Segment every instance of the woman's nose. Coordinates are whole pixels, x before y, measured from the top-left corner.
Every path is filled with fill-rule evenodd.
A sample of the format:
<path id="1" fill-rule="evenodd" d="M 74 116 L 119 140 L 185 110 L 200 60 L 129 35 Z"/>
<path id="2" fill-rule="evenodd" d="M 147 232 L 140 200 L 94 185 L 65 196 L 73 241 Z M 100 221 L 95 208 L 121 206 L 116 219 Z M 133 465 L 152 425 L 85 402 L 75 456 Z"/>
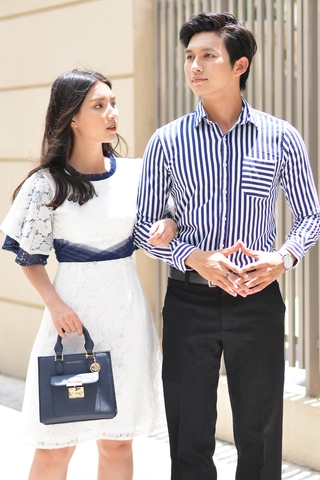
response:
<path id="1" fill-rule="evenodd" d="M 117 116 L 117 110 L 113 108 L 111 108 L 107 114 L 108 118 L 113 119 L 117 118 L 118 114 Z"/>

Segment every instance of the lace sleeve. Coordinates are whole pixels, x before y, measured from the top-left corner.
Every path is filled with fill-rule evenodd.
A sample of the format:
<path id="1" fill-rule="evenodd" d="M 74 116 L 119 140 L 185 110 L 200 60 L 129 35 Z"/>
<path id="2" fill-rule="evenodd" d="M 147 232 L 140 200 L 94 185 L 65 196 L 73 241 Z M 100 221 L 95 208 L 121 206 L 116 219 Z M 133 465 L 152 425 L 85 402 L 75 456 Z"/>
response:
<path id="1" fill-rule="evenodd" d="M 16 257 L 15 262 L 22 266 L 31 266 L 37 264 L 46 265 L 47 261 L 48 255 L 33 254 L 33 255 L 28 254 L 27 252 L 20 248 L 19 243 L 7 235 L 2 246 L 2 249 L 16 253 Z"/>
<path id="2" fill-rule="evenodd" d="M 53 210 L 46 205 L 52 200 L 54 193 L 52 185 L 43 171 L 36 173 L 26 180 L 14 201 L 8 214 L 0 227 L 3 232 L 18 244 L 21 250 L 30 255 L 49 255 L 53 246 Z"/>

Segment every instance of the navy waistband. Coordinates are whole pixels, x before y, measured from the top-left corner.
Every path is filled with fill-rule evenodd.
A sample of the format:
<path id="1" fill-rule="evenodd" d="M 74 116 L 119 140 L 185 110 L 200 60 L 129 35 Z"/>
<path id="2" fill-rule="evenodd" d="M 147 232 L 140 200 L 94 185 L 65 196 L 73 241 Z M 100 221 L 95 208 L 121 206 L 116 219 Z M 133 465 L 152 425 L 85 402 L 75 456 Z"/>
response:
<path id="1" fill-rule="evenodd" d="M 66 262 L 73 262 L 77 263 L 86 262 L 95 262 L 119 259 L 128 257 L 132 255 L 134 250 L 133 240 L 133 236 L 132 236 L 105 250 L 101 250 L 81 244 L 74 243 L 61 239 L 54 239 L 54 248 L 57 260 L 61 263 Z"/>

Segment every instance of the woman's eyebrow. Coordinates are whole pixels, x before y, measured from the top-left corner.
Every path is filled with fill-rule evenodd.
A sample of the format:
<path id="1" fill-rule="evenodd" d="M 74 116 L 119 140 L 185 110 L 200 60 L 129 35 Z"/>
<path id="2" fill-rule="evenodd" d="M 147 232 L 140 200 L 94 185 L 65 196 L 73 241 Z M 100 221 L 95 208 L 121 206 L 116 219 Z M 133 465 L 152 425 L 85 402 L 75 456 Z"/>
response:
<path id="1" fill-rule="evenodd" d="M 91 102 L 100 101 L 108 99 L 111 101 L 113 101 L 117 98 L 114 96 L 110 97 L 102 96 L 96 96 L 98 97 L 94 97 L 90 100 L 89 101 Z"/>

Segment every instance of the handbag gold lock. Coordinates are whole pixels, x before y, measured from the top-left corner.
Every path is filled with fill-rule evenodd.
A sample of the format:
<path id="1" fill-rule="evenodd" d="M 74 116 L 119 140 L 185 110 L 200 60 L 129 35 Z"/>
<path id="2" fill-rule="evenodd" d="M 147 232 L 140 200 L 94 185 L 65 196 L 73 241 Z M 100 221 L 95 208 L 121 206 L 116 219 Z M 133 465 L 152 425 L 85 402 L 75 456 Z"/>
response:
<path id="1" fill-rule="evenodd" d="M 69 399 L 85 398 L 84 388 L 81 383 L 80 381 L 78 385 L 76 385 L 74 381 L 72 384 L 73 385 L 67 384 L 68 391 L 68 395 Z"/>
<path id="2" fill-rule="evenodd" d="M 84 390 L 84 387 L 68 387 L 68 395 L 69 399 L 85 398 Z"/>

